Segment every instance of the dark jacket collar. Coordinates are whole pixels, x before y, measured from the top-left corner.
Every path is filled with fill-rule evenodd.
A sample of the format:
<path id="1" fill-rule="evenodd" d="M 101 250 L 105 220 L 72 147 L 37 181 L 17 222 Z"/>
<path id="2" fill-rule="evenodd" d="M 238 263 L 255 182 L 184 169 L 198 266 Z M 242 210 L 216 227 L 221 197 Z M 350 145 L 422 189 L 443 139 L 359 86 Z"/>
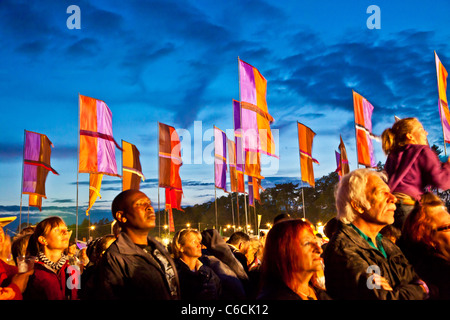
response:
<path id="1" fill-rule="evenodd" d="M 378 250 L 372 247 L 362 236 L 358 234 L 356 230 L 351 227 L 350 224 L 342 224 L 340 225 L 342 233 L 346 235 L 350 240 L 358 246 L 365 250 L 373 250 L 377 251 L 381 256 L 383 254 Z M 393 245 L 390 241 L 385 239 L 386 238 L 382 238 L 381 241 L 386 253 L 388 257 L 393 251 L 392 247 Z"/>

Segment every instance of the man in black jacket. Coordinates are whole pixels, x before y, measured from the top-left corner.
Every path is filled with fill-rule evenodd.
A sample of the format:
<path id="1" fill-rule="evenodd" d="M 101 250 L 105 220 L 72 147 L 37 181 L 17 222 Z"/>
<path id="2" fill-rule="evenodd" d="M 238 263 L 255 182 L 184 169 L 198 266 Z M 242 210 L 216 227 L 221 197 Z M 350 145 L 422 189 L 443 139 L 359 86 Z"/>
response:
<path id="1" fill-rule="evenodd" d="M 237 231 L 232 234 L 228 240 L 227 243 L 235 257 L 242 265 L 246 273 L 248 274 L 248 263 L 246 255 L 249 249 L 250 241 L 250 237 L 245 232 Z"/>
<path id="2" fill-rule="evenodd" d="M 365 299 L 398 300 L 406 299 L 417 300 L 425 299 L 429 293 L 426 285 L 417 275 L 399 248 L 389 240 L 383 238 L 379 232 L 385 226 L 393 223 L 396 199 L 385 182 L 387 177 L 382 173 L 367 169 L 357 169 L 343 177 L 339 183 L 335 196 L 338 214 L 337 218 L 341 223 L 328 244 L 323 254 L 325 265 L 326 292 L 334 299 Z"/>
<path id="3" fill-rule="evenodd" d="M 148 236 L 148 232 L 155 227 L 155 213 L 150 200 L 144 193 L 136 190 L 128 190 L 121 192 L 112 202 L 112 214 L 122 228 L 118 238 L 106 251 L 97 269 L 98 279 L 96 294 L 93 298 L 98 299 L 119 299 L 134 300 L 138 299 L 151 300 L 170 300 L 179 299 L 179 281 L 177 271 L 172 259 L 163 246 L 155 240 Z"/>

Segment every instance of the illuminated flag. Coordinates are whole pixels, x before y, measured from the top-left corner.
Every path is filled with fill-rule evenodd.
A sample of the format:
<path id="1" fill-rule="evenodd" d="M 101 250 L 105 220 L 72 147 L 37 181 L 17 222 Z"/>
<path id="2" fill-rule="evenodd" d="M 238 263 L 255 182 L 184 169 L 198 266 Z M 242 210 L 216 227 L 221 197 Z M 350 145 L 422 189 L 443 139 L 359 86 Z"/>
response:
<path id="1" fill-rule="evenodd" d="M 308 127 L 298 122 L 298 134 L 299 148 L 300 158 L 301 176 L 301 180 L 307 183 L 313 187 L 315 187 L 314 173 L 313 168 L 313 162 L 319 164 L 317 160 L 312 157 L 312 150 L 313 140 L 316 134 Z"/>
<path id="2" fill-rule="evenodd" d="M 142 171 L 140 160 L 140 154 L 136 146 L 126 141 L 122 140 L 122 147 L 123 151 L 122 156 L 122 178 L 123 176 L 122 185 L 122 190 L 124 191 L 129 189 L 138 190 L 140 189 L 140 181 L 146 181 Z"/>
<path id="3" fill-rule="evenodd" d="M 336 151 L 335 150 L 335 154 L 337 169 L 334 171 L 337 172 L 339 176 L 339 180 L 341 179 L 342 175 L 340 159 L 340 153 Z"/>
<path id="4" fill-rule="evenodd" d="M 246 175 L 261 179 L 265 179 L 264 178 L 261 174 L 261 168 L 260 153 L 256 152 L 248 151 L 246 151 L 245 156 L 246 161 L 245 162 L 245 172 L 244 170 L 245 175 Z"/>
<path id="5" fill-rule="evenodd" d="M 96 201 L 98 197 L 101 198 L 101 196 L 100 192 L 103 175 L 104 174 L 99 174 L 91 173 L 89 176 L 90 183 L 89 184 L 89 205 L 87 210 L 86 211 L 86 215 L 89 215 L 89 212 L 92 207 Z"/>
<path id="6" fill-rule="evenodd" d="M 226 181 L 227 159 L 227 138 L 225 132 L 214 126 L 214 134 L 215 144 L 214 142 L 215 149 L 214 153 L 215 153 L 214 161 L 215 167 L 215 186 L 227 192 L 226 187 Z"/>
<path id="7" fill-rule="evenodd" d="M 248 176 L 248 180 L 249 198 L 249 205 L 254 207 L 255 205 L 255 201 L 260 201 L 260 191 L 259 193 L 260 185 L 260 181 L 258 178 L 254 177 Z"/>
<path id="8" fill-rule="evenodd" d="M 243 134 L 243 146 L 245 150 L 267 154 L 267 155 L 277 157 L 275 154 L 275 142 L 269 125 L 274 121 L 273 117 L 269 114 L 266 99 L 266 94 L 267 82 L 257 69 L 242 60 L 238 59 L 239 65 L 239 76 L 241 107 L 241 126 Z"/>
<path id="9" fill-rule="evenodd" d="M 176 209 L 182 211 L 181 205 L 182 191 L 177 190 L 169 188 L 165 188 L 166 209 L 169 213 L 169 231 L 171 232 L 175 232 L 175 230 L 173 218 L 173 213 L 172 209 Z"/>
<path id="10" fill-rule="evenodd" d="M 237 178 L 236 163 L 235 144 L 236 143 L 231 140 L 227 139 L 228 162 L 230 174 L 230 186 L 231 192 L 237 192 L 238 190 L 238 183 Z"/>
<path id="11" fill-rule="evenodd" d="M 165 124 L 159 123 L 159 187 L 170 188 L 180 191 L 182 191 L 182 182 L 179 174 L 179 170 L 182 164 L 181 153 L 181 145 L 178 134 L 174 128 Z"/>
<path id="12" fill-rule="evenodd" d="M 122 150 L 113 137 L 112 124 L 112 114 L 105 102 L 100 100 L 81 95 L 79 95 L 80 117 L 80 132 L 79 173 L 100 173 L 112 176 L 118 176 L 115 154 L 115 145 L 118 149 Z"/>
<path id="13" fill-rule="evenodd" d="M 29 205 L 33 207 L 38 207 L 41 211 L 42 203 L 42 198 L 46 198 L 45 184 L 48 173 L 50 171 L 54 174 L 59 175 L 51 166 L 50 160 L 51 156 L 51 148 L 53 145 L 46 135 L 25 130 L 25 135 L 23 177 L 22 194 L 29 194 Z"/>
<path id="14" fill-rule="evenodd" d="M 245 164 L 244 157 L 244 153 L 242 143 L 241 115 L 240 109 L 241 110 L 239 101 L 233 100 L 233 109 L 235 136 L 235 147 L 236 163 L 237 187 L 239 193 L 245 193 L 244 169 Z"/>
<path id="15" fill-rule="evenodd" d="M 255 206 L 254 192 L 253 189 L 253 178 L 250 176 L 248 176 L 248 181 L 249 199 L 249 205 L 251 206 Z"/>
<path id="16" fill-rule="evenodd" d="M 340 163 L 339 165 L 341 169 L 341 176 L 342 176 L 350 172 L 349 164 L 346 149 L 344 143 L 341 136 L 340 137 L 340 143 L 338 147 L 340 151 Z"/>
<path id="17" fill-rule="evenodd" d="M 445 142 L 450 143 L 450 113 L 448 105 L 447 97 L 446 93 L 447 85 L 447 78 L 448 74 L 435 51 L 435 57 L 437 77 L 438 84 L 439 102 L 439 111 L 442 125 L 443 129 L 444 139 Z"/>
<path id="18" fill-rule="evenodd" d="M 373 147 L 372 140 L 376 138 L 372 133 L 372 123 L 371 119 L 374 108 L 370 102 L 359 94 L 354 91 L 353 92 L 354 112 L 355 116 L 356 138 L 357 147 L 358 153 L 358 163 L 367 167 L 376 167 L 376 164 Z"/>

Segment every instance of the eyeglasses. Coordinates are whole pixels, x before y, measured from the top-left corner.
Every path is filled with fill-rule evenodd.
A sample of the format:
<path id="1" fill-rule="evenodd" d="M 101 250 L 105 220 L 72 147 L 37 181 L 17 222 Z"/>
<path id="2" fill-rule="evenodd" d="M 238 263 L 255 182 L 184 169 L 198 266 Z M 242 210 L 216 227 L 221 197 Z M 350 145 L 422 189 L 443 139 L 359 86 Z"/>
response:
<path id="1" fill-rule="evenodd" d="M 437 232 L 443 231 L 446 231 L 450 230 L 450 224 L 444 226 L 442 226 L 435 229 L 433 230 Z"/>

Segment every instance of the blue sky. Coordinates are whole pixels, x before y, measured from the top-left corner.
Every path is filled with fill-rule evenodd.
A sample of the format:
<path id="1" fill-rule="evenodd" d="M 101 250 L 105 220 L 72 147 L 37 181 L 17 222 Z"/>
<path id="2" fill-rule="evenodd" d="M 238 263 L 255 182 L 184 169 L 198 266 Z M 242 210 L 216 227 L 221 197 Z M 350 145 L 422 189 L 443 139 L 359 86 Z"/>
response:
<path id="1" fill-rule="evenodd" d="M 276 120 L 272 127 L 278 138 L 277 152 L 281 159 L 263 158 L 264 185 L 300 179 L 296 122 L 302 122 L 316 132 L 312 154 L 321 164 L 314 167 L 316 179 L 336 169 L 334 154 L 342 134 L 352 169 L 357 168 L 352 96 L 352 89 L 360 93 L 374 105 L 373 132 L 378 135 L 393 123 L 394 117 L 417 116 L 428 132 L 430 143 L 444 147 L 438 111 L 434 49 L 447 69 L 450 64 L 448 41 L 450 33 L 448 15 L 450 7 L 449 2 L 397 1 L 234 1 L 179 0 L 141 1 L 30 1 L 7 0 L 0 2 L 0 103 L 2 114 L 0 121 L 0 216 L 17 214 L 20 198 L 24 129 L 46 134 L 53 143 L 52 165 L 61 175 L 49 174 L 46 186 L 48 199 L 43 200 L 43 213 L 31 211 L 32 221 L 38 221 L 48 214 L 62 214 L 69 223 L 74 221 L 73 209 L 76 199 L 78 123 L 78 93 L 106 101 L 113 114 L 114 139 L 130 141 L 140 150 L 142 167 L 147 180 L 141 186 L 157 207 L 157 121 L 168 124 L 183 132 L 184 164 L 180 171 L 185 191 L 184 206 L 211 200 L 214 196 L 213 169 L 209 155 L 213 124 L 225 131 L 233 128 L 231 101 L 239 98 L 237 57 L 258 68 L 268 81 L 267 96 L 269 111 Z M 121 179 L 106 176 L 102 188 L 102 196 L 93 207 L 92 220 L 108 211 L 112 200 L 121 189 Z M 88 196 L 88 174 L 79 174 L 79 210 L 83 218 Z M 66 22 L 70 15 L 66 11 L 70 5 L 78 5 L 81 11 L 81 29 L 67 29 Z M 365 13 L 370 4 L 381 8 L 381 29 L 368 29 L 366 23 L 371 14 Z M 374 141 L 377 161 L 385 162 L 380 144 Z M 121 169 L 121 152 L 116 150 L 117 164 Z M 28 199 L 24 196 L 24 211 Z"/>

